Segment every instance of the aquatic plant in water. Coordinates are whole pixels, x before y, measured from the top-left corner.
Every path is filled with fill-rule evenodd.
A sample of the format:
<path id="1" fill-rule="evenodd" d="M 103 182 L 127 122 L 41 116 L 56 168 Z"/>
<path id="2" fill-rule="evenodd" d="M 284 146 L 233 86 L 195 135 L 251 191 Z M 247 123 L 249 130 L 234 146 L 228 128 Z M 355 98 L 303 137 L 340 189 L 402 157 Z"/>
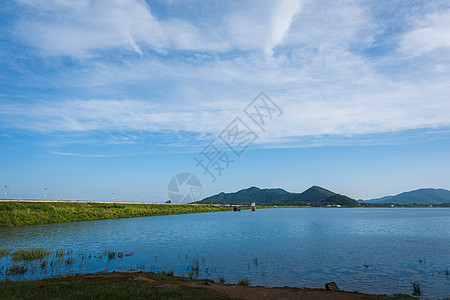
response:
<path id="1" fill-rule="evenodd" d="M 38 260 L 46 258 L 50 255 L 51 251 L 41 248 L 36 248 L 32 247 L 32 248 L 25 249 L 21 249 L 17 250 L 12 253 L 12 257 L 13 261 L 26 260 Z"/>
<path id="2" fill-rule="evenodd" d="M 9 275 L 15 276 L 20 275 L 24 275 L 28 272 L 28 268 L 23 265 L 13 265 L 6 270 L 6 274 Z"/>
<path id="3" fill-rule="evenodd" d="M 420 296 L 421 294 L 421 288 L 420 283 L 412 282 L 411 283 L 413 287 L 413 291 L 412 295 L 416 296 Z"/>
<path id="4" fill-rule="evenodd" d="M 9 249 L 5 249 L 0 247 L 0 258 L 1 258 L 10 254 L 11 250 Z"/>
<path id="5" fill-rule="evenodd" d="M 246 278 L 243 278 L 238 281 L 238 285 L 242 285 L 246 286 L 250 285 L 250 281 L 249 281 L 248 277 L 244 277 Z"/>

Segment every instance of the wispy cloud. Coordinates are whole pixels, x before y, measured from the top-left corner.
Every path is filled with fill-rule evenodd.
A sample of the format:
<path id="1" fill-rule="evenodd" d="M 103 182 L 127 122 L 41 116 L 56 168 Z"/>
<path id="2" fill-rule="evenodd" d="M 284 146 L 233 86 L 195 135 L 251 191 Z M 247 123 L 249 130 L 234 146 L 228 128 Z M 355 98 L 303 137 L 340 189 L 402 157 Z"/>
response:
<path id="1" fill-rule="evenodd" d="M 54 0 L 38 1 L 21 0 L 27 13 L 16 27 L 16 32 L 25 42 L 39 50 L 44 55 L 65 55 L 79 58 L 94 57 L 97 51 L 118 48 L 133 50 L 142 56 L 142 47 L 161 52 L 173 49 L 223 52 L 232 49 L 244 50 L 259 49 L 270 55 L 275 47 L 280 44 L 289 30 L 291 24 L 301 9 L 300 0 L 266 1 L 256 1 L 242 2 L 237 10 L 232 6 L 220 18 L 219 26 L 213 29 L 190 22 L 183 18 L 170 18 L 158 19 L 144 0 L 117 1 L 58 1 Z M 216 14 L 221 12 L 212 11 Z M 213 31 L 219 30 L 218 34 Z"/>
<path id="2" fill-rule="evenodd" d="M 373 12 L 373 4 L 367 2 L 339 1 L 254 1 L 205 3 L 124 1 L 48 1 L 21 0 L 22 13 L 11 30 L 24 45 L 31 47 L 31 56 L 39 62 L 30 71 L 16 57 L 17 70 L 11 65 L 25 80 L 20 86 L 28 86 L 27 101 L 16 101 L 13 94 L 0 90 L 0 126 L 44 133 L 105 132 L 121 131 L 168 134 L 175 138 L 180 131 L 193 133 L 188 138 L 175 141 L 166 136 L 166 145 L 189 143 L 194 139 L 219 133 L 261 90 L 266 91 L 286 113 L 261 138 L 259 142 L 274 146 L 295 144 L 302 137 L 339 135 L 346 136 L 396 132 L 421 128 L 439 129 L 450 125 L 449 42 L 450 9 L 423 4 L 426 13 L 409 13 L 420 6 L 397 8 L 409 18 L 396 18 L 385 3 L 377 6 L 378 12 Z M 8 80 L 8 88 L 19 90 L 19 83 Z M 40 64 L 50 68 L 43 72 L 36 71 Z M 35 91 L 43 94 L 32 96 Z"/>
<path id="3" fill-rule="evenodd" d="M 288 32 L 291 25 L 301 10 L 301 2 L 298 0 L 285 0 L 281 1 L 253 1 L 245 3 L 234 12 L 225 18 L 227 27 L 229 31 L 230 40 L 238 49 L 257 49 L 262 50 L 270 56 L 273 54 L 273 49 L 281 43 Z"/>
<path id="4" fill-rule="evenodd" d="M 428 14 L 414 23 L 414 28 L 403 36 L 400 42 L 401 51 L 405 53 L 408 57 L 412 57 L 426 54 L 432 51 L 441 50 L 448 53 L 450 46 L 450 11 L 445 11 Z"/>
<path id="5" fill-rule="evenodd" d="M 447 89 L 445 85 L 431 87 L 395 87 L 390 90 L 374 94 L 369 91 L 354 93 L 342 93 L 342 91 L 332 91 L 334 98 L 317 101 L 316 94 L 303 93 L 302 99 L 294 98 L 290 99 L 283 95 L 272 97 L 285 112 L 282 118 L 274 123 L 262 141 L 278 143 L 286 138 L 293 139 L 304 136 L 319 135 L 353 135 L 397 131 L 418 128 L 435 128 L 449 126 L 450 101 L 441 101 L 429 102 L 428 97 L 442 98 Z M 170 132 L 175 134 L 179 131 L 186 131 L 198 134 L 217 133 L 224 129 L 245 106 L 246 102 L 250 103 L 251 99 L 240 99 L 242 104 L 232 103 L 225 104 L 220 107 L 209 107 L 205 105 L 175 110 L 171 110 L 165 105 L 135 100 L 80 100 L 57 102 L 40 102 L 36 104 L 10 105 L 0 104 L 2 120 L 13 127 L 33 131 L 48 132 L 121 131 Z M 309 89 L 310 93 L 314 93 L 314 89 Z"/>
<path id="6" fill-rule="evenodd" d="M 101 157 L 107 158 L 114 157 L 118 157 L 121 155 L 115 155 L 97 154 L 83 154 L 77 153 L 59 152 L 53 152 L 50 154 L 60 156 L 72 156 L 79 157 L 98 158 L 103 158 Z"/>
<path id="7" fill-rule="evenodd" d="M 38 1 L 23 1 L 28 13 L 22 17 L 21 21 L 17 26 L 16 30 L 18 34 L 24 41 L 38 49 L 44 55 L 66 55 L 81 58 L 92 56 L 96 50 L 105 50 L 113 47 L 126 48 L 133 50 L 142 55 L 142 52 L 138 44 L 142 42 L 156 50 L 160 49 L 168 43 L 159 24 L 144 1 L 58 1 L 54 0 Z"/>

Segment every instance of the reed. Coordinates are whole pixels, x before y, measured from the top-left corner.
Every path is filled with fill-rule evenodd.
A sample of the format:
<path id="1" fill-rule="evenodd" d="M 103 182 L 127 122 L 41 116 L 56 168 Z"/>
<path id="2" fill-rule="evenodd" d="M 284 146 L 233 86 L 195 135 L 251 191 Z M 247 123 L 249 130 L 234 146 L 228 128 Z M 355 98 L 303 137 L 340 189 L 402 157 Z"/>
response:
<path id="1" fill-rule="evenodd" d="M 250 281 L 249 281 L 248 277 L 243 278 L 238 280 L 238 285 L 241 285 L 246 286 L 250 285 Z"/>
<path id="2" fill-rule="evenodd" d="M 15 276 L 22 275 L 22 276 L 26 274 L 28 272 L 28 268 L 26 266 L 22 265 L 13 265 L 7 269 L 6 274 L 9 275 Z"/>
<path id="3" fill-rule="evenodd" d="M 13 252 L 12 255 L 12 259 L 13 261 L 17 261 L 24 260 L 22 261 L 36 260 L 40 260 L 46 258 L 50 255 L 51 251 L 41 248 L 36 248 L 32 248 L 24 249 L 20 249 Z"/>
<path id="4" fill-rule="evenodd" d="M 420 296 L 421 294 L 421 288 L 420 283 L 412 282 L 411 283 L 413 288 L 413 291 L 412 295 L 416 296 Z"/>
<path id="5" fill-rule="evenodd" d="M 5 249 L 0 247 L 0 258 L 5 257 L 3 256 L 8 256 L 10 254 L 11 250 L 9 249 Z"/>

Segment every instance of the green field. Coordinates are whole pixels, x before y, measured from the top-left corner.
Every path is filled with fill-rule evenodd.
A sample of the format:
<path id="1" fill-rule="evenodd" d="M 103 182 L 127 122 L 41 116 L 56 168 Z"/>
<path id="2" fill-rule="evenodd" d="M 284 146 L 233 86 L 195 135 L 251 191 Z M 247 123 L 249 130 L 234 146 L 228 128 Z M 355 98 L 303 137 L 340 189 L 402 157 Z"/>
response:
<path id="1" fill-rule="evenodd" d="M 178 205 L 162 204 L 131 204 L 83 202 L 85 203 L 69 202 L 6 202 L 0 201 L 0 227 L 8 227 L 12 226 L 79 221 L 126 218 L 165 215 L 226 211 L 232 210 L 232 206 L 176 204 Z"/>

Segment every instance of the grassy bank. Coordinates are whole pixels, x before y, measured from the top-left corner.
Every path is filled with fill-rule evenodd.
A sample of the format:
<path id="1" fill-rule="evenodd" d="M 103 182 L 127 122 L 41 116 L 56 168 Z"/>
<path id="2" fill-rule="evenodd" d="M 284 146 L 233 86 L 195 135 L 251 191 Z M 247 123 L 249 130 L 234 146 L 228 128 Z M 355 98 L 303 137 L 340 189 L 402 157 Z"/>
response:
<path id="1" fill-rule="evenodd" d="M 194 282 L 185 278 L 150 273 L 140 276 L 133 275 L 134 273 L 112 273 L 108 274 L 81 275 L 32 281 L 6 281 L 0 282 L 0 299 L 226 299 L 225 294 L 209 289 L 200 286 L 196 287 L 191 287 L 185 284 L 189 281 Z"/>
<path id="2" fill-rule="evenodd" d="M 406 295 L 401 295 L 394 297 L 378 296 L 361 294 L 356 292 L 328 291 L 320 289 L 292 288 L 287 287 L 281 288 L 270 288 L 228 284 L 218 284 L 211 280 L 198 280 L 164 274 L 158 274 L 150 272 L 128 273 L 119 273 L 89 274 L 30 281 L 0 281 L 0 299 L 281 299 L 407 299 L 415 299 Z"/>
<path id="3" fill-rule="evenodd" d="M 231 206 L 203 205 L 192 205 L 184 204 L 178 205 L 156 204 L 137 204 L 101 203 L 53 202 L 6 202 L 0 201 L 0 227 L 6 227 L 24 225 L 52 223 L 95 220 L 124 218 L 166 215 L 211 212 L 232 210 Z"/>

